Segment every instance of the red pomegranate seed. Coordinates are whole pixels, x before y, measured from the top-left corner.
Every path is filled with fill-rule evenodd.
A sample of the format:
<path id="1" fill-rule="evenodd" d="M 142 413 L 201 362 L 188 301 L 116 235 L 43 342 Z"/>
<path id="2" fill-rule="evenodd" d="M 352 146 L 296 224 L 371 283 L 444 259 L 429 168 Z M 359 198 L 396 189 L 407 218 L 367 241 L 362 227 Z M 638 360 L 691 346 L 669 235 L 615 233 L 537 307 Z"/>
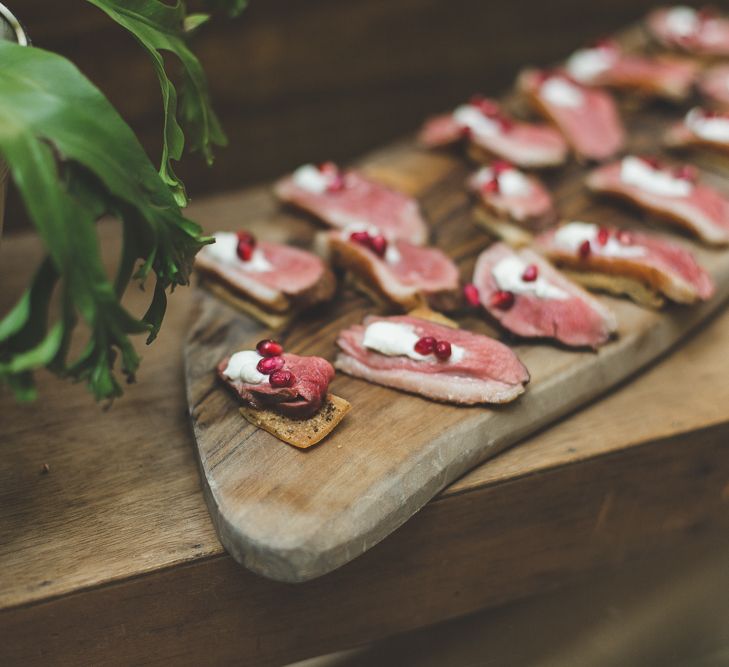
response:
<path id="1" fill-rule="evenodd" d="M 366 231 L 360 231 L 358 232 L 354 232 L 350 234 L 350 241 L 363 245 L 370 248 L 371 242 L 371 238 L 370 234 Z"/>
<path id="2" fill-rule="evenodd" d="M 386 239 L 383 235 L 378 235 L 371 238 L 370 245 L 371 248 L 374 253 L 383 258 L 386 252 L 388 243 Z"/>
<path id="3" fill-rule="evenodd" d="M 289 371 L 282 368 L 271 373 L 269 377 L 269 383 L 275 387 L 288 387 L 293 385 L 295 381 L 295 376 Z"/>
<path id="4" fill-rule="evenodd" d="M 477 308 L 480 304 L 480 298 L 478 289 L 473 283 L 469 283 L 464 286 L 463 290 L 466 301 L 472 306 Z"/>
<path id="5" fill-rule="evenodd" d="M 514 121 L 506 116 L 500 115 L 496 118 L 498 122 L 502 131 L 504 132 L 508 132 L 512 130 L 514 126 Z"/>
<path id="6" fill-rule="evenodd" d="M 243 261 L 249 261 L 252 257 L 254 249 L 254 246 L 249 243 L 246 239 L 242 239 L 238 241 L 236 249 L 237 256 Z"/>
<path id="7" fill-rule="evenodd" d="M 536 280 L 538 276 L 538 267 L 534 264 L 529 264 L 525 269 L 522 275 L 522 280 L 526 282 L 532 282 Z"/>
<path id="8" fill-rule="evenodd" d="M 484 116 L 491 117 L 497 116 L 500 112 L 499 105 L 491 99 L 478 95 L 474 95 L 469 102 L 470 105 L 476 107 Z"/>
<path id="9" fill-rule="evenodd" d="M 345 181 L 344 177 L 340 174 L 335 174 L 331 179 L 327 186 L 327 192 L 339 192 L 345 188 Z"/>
<path id="10" fill-rule="evenodd" d="M 256 243 L 256 239 L 254 235 L 249 232 L 245 231 L 237 231 L 236 234 L 239 242 L 243 241 L 247 243 L 253 247 L 255 247 Z"/>
<path id="11" fill-rule="evenodd" d="M 624 245 L 629 245 L 633 243 L 634 239 L 632 234 L 629 230 L 622 229 L 617 232 L 616 237 L 619 242 Z"/>
<path id="12" fill-rule="evenodd" d="M 508 310 L 513 306 L 515 299 L 514 295 L 511 291 L 498 290 L 492 294 L 490 301 L 491 306 L 503 310 Z"/>
<path id="13" fill-rule="evenodd" d="M 642 155 L 638 157 L 643 161 L 643 162 L 651 167 L 656 170 L 661 168 L 661 163 L 659 159 L 653 156 L 647 155 Z"/>
<path id="14" fill-rule="evenodd" d="M 270 357 L 264 357 L 260 359 L 257 365 L 257 371 L 263 374 L 268 375 L 284 367 L 285 362 L 281 356 L 272 356 Z"/>
<path id="15" fill-rule="evenodd" d="M 698 170 L 694 166 L 686 164 L 679 167 L 674 171 L 674 175 L 678 178 L 694 183 L 698 178 Z"/>
<path id="16" fill-rule="evenodd" d="M 445 360 L 451 357 L 452 353 L 452 348 L 450 342 L 442 340 L 436 343 L 434 352 L 436 357 L 441 360 Z"/>
<path id="17" fill-rule="evenodd" d="M 608 242 L 610 233 L 607 228 L 600 228 L 597 235 L 597 240 L 600 246 L 605 246 Z"/>
<path id="18" fill-rule="evenodd" d="M 325 174 L 338 174 L 339 170 L 336 164 L 332 161 L 326 161 L 319 164 L 318 167 L 319 171 Z"/>
<path id="19" fill-rule="evenodd" d="M 473 135 L 472 131 L 470 127 L 466 125 L 463 125 L 460 130 L 461 136 L 465 139 L 471 139 Z"/>
<path id="20" fill-rule="evenodd" d="M 590 241 L 585 239 L 580 245 L 578 249 L 578 253 L 580 258 L 585 259 L 589 257 L 592 251 Z"/>
<path id="21" fill-rule="evenodd" d="M 512 164 L 507 161 L 503 160 L 495 160 L 490 166 L 493 174 L 498 177 L 501 174 L 506 171 L 512 170 L 514 168 Z"/>
<path id="22" fill-rule="evenodd" d="M 497 177 L 494 177 L 487 181 L 481 186 L 482 193 L 486 194 L 490 194 L 499 193 L 500 189 L 499 183 Z"/>
<path id="23" fill-rule="evenodd" d="M 281 344 L 274 340 L 270 339 L 265 339 L 258 342 L 256 349 L 259 354 L 264 357 L 269 357 L 280 356 L 283 352 L 283 348 Z"/>
<path id="24" fill-rule="evenodd" d="M 436 338 L 429 336 L 419 338 L 414 345 L 414 350 L 418 353 L 422 355 L 426 355 L 431 354 L 435 350 L 436 344 Z"/>

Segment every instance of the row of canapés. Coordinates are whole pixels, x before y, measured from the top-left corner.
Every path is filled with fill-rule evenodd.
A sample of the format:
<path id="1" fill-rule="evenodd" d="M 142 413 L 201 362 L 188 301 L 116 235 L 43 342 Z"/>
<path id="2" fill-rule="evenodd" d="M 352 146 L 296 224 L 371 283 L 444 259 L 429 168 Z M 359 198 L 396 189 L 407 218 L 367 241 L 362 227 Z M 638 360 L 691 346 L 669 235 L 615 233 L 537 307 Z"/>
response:
<path id="1" fill-rule="evenodd" d="M 479 97 L 449 113 L 427 121 L 420 134 L 421 144 L 433 148 L 463 142 L 470 157 L 484 165 L 467 182 L 477 201 L 473 216 L 500 240 L 479 254 L 471 281 L 461 286 L 458 267 L 441 249 L 427 245 L 430 233 L 416 200 L 354 170 L 341 170 L 334 164 L 304 165 L 275 185 L 279 200 L 309 213 L 331 229 L 319 235 L 320 253 L 255 239 L 249 232 L 215 234 L 216 243 L 203 249 L 195 264 L 207 287 L 273 328 L 309 307 L 332 298 L 337 284 L 328 262 L 351 275 L 361 289 L 402 316 L 370 316 L 339 333 L 336 367 L 349 375 L 430 398 L 459 404 L 504 403 L 521 395 L 530 376 L 511 348 L 489 337 L 461 329 L 440 312 L 456 312 L 465 305 L 482 309 L 505 329 L 522 338 L 551 339 L 566 347 L 599 348 L 617 333 L 616 316 L 583 287 L 625 296 L 643 305 L 660 308 L 666 300 L 686 304 L 710 298 L 714 291 L 712 280 L 685 246 L 658 234 L 577 221 L 559 224 L 552 196 L 536 174 L 522 171 L 561 165 L 572 152 L 579 161 L 604 162 L 587 173 L 584 181 L 590 191 L 622 198 L 712 246 L 729 245 L 729 199 L 702 181 L 693 165 L 676 166 L 646 156 L 624 155 L 625 131 L 610 88 L 684 101 L 698 88 L 715 101 L 729 101 L 729 67 L 719 65 L 703 72 L 698 56 L 729 56 L 729 19 L 678 6 L 653 12 L 645 23 L 660 44 L 684 51 L 683 56 L 623 52 L 615 42 L 603 42 L 573 54 L 563 67 L 546 71 L 527 70 L 518 79 L 517 90 L 549 124 L 515 120 L 496 101 Z M 246 418 L 296 446 L 311 446 L 331 431 L 349 407 L 345 402 L 327 395 L 334 371 L 328 360 L 285 353 L 279 342 L 268 340 L 221 360 L 217 374 L 240 397 Z M 729 114 L 697 107 L 664 133 L 664 147 L 708 147 L 729 152 Z M 722 92 L 716 80 L 724 76 Z"/>

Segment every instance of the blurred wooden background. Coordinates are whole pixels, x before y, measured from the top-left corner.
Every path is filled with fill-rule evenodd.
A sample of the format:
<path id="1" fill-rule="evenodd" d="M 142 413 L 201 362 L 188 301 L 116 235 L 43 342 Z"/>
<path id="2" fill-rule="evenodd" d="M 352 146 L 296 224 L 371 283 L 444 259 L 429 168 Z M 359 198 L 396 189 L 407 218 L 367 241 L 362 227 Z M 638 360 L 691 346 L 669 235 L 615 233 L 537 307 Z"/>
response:
<path id="1" fill-rule="evenodd" d="M 511 0 L 504 2 L 481 0 L 251 0 L 249 8 L 234 22 L 221 17 L 204 27 L 193 43 L 206 68 L 216 106 L 231 144 L 218 152 L 215 165 L 209 170 L 198 157 L 190 156 L 179 169 L 193 197 L 269 179 L 307 160 L 345 160 L 414 130 L 427 114 L 450 107 L 477 91 L 497 94 L 509 85 L 519 68 L 530 63 L 545 63 L 568 54 L 575 47 L 636 20 L 658 2 L 647 0 Z M 133 40 L 98 10 L 84 2 L 51 3 L 46 0 L 5 0 L 24 22 L 35 45 L 62 53 L 73 60 L 108 96 L 139 135 L 154 161 L 158 162 L 161 121 L 160 96 L 150 63 Z M 23 225 L 17 200 L 11 202 L 6 221 L 9 230 Z"/>

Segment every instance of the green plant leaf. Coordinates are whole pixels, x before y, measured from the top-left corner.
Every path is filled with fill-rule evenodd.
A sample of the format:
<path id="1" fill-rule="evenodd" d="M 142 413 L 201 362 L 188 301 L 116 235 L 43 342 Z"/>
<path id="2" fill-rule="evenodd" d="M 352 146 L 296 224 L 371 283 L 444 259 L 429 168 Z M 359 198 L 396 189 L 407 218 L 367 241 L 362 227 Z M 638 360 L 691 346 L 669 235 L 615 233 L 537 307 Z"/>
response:
<path id="1" fill-rule="evenodd" d="M 184 217 L 172 193 L 149 160 L 135 136 L 101 92 L 66 59 L 40 49 L 0 41 L 0 149 L 29 214 L 50 254 L 18 303 L 0 322 L 0 381 L 7 383 L 22 400 L 33 396 L 32 372 L 44 366 L 86 382 L 97 398 L 111 398 L 122 393 L 112 369 L 118 356 L 122 372 L 132 380 L 140 360 L 128 336 L 145 332 L 152 340 L 164 315 L 165 289 L 188 283 L 194 255 L 207 241 L 198 225 Z M 112 285 L 101 262 L 95 223 L 103 213 L 112 213 L 122 220 L 124 245 L 118 275 Z M 145 317 L 138 319 L 125 310 L 119 301 L 132 275 L 142 281 L 154 272 L 156 283 L 151 305 Z M 82 353 L 68 364 L 66 360 L 72 331 L 79 317 L 87 323 L 91 335 Z M 57 322 L 48 323 L 51 299 L 56 287 L 61 295 L 61 315 Z"/>
<path id="2" fill-rule="evenodd" d="M 206 78 L 200 62 L 188 47 L 185 38 L 188 31 L 199 26 L 206 19 L 204 15 L 186 16 L 185 7 L 181 0 L 170 6 L 159 0 L 87 0 L 131 33 L 150 55 L 159 81 L 162 94 L 164 111 L 164 134 L 160 172 L 161 177 L 172 189 L 178 202 L 184 206 L 186 198 L 183 185 L 172 169 L 172 161 L 179 161 L 182 155 L 186 136 L 191 150 L 202 152 L 209 165 L 213 160 L 213 145 L 226 145 L 226 137 L 211 105 Z M 172 52 L 182 64 L 182 90 L 179 101 L 176 89 L 166 74 L 162 51 Z"/>

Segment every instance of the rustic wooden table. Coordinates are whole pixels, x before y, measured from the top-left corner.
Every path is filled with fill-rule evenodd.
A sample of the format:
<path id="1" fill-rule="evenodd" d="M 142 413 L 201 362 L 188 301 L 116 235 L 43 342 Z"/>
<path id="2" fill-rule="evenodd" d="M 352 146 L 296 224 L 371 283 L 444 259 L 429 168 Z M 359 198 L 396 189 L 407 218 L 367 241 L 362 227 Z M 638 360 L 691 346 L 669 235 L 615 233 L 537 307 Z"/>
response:
<path id="1" fill-rule="evenodd" d="M 170 664 L 221 664 L 278 664 L 383 637 L 553 589 L 604 567 L 725 535 L 729 482 L 729 313 L 721 314 L 667 358 L 610 395 L 475 470 L 451 486 L 398 531 L 358 559 L 330 575 L 299 586 L 272 582 L 247 573 L 227 556 L 217 540 L 201 494 L 184 394 L 181 352 L 192 291 L 182 289 L 173 297 L 160 339 L 145 352 L 138 383 L 108 411 L 94 404 L 84 389 L 43 376 L 39 403 L 20 406 L 5 391 L 0 397 L 0 664 Z M 0 313 L 7 309 L 41 256 L 38 240 L 32 235 L 6 238 L 0 245 Z M 269 204 L 266 189 L 256 189 L 196 203 L 190 213 L 209 229 L 235 227 L 242 211 Z M 119 243 L 116 226 L 102 224 L 103 249 L 111 259 Z M 141 294 L 129 298 L 131 308 L 141 308 Z"/>

